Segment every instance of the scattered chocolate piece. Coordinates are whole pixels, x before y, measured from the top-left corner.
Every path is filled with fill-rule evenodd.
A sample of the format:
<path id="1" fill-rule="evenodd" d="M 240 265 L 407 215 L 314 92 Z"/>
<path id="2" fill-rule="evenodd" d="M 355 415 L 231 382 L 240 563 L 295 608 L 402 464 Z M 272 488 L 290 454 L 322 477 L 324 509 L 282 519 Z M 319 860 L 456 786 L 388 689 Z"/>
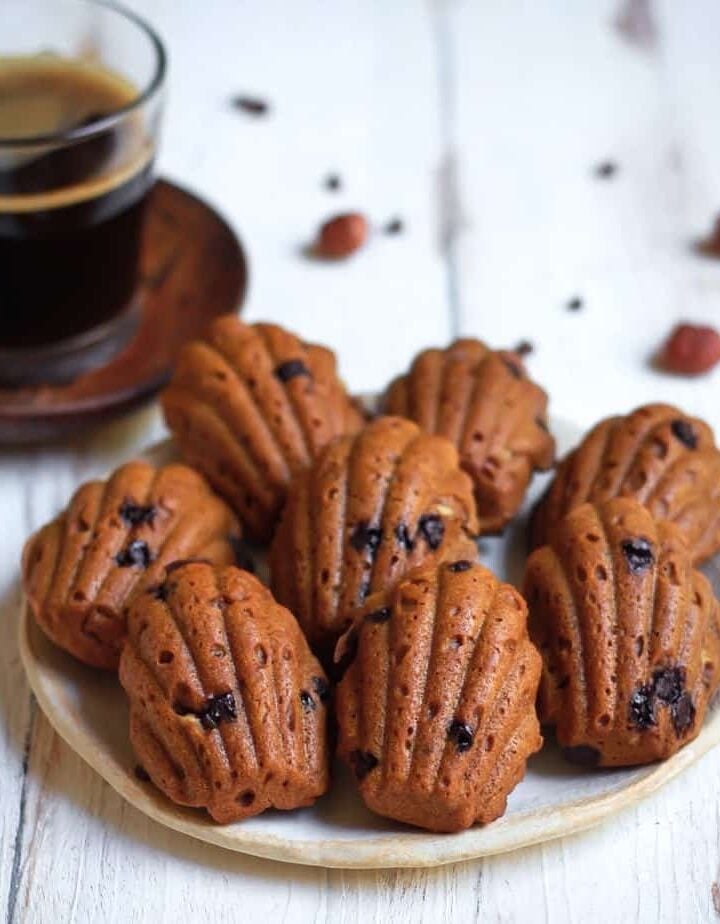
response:
<path id="1" fill-rule="evenodd" d="M 655 671 L 653 675 L 653 684 L 655 693 L 658 699 L 663 703 L 667 705 L 677 702 L 680 698 L 684 689 L 686 674 L 684 668 L 676 666 L 663 668 Z"/>
<path id="2" fill-rule="evenodd" d="M 321 258 L 332 259 L 343 259 L 350 256 L 363 246 L 368 236 L 368 221 L 361 213 L 346 213 L 334 217 L 322 225 L 313 249 L 314 255 Z"/>
<path id="3" fill-rule="evenodd" d="M 459 560 L 454 562 L 453 562 L 448 565 L 448 570 L 454 573 L 464 572 L 472 568 L 472 563 L 468 560 Z"/>
<path id="4" fill-rule="evenodd" d="M 143 782 L 151 782 L 151 778 L 143 766 L 139 764 L 137 764 L 134 769 L 134 772 L 137 779 Z"/>
<path id="5" fill-rule="evenodd" d="M 115 562 L 121 567 L 126 567 L 139 566 L 143 568 L 147 568 L 152 560 L 152 555 L 146 542 L 136 539 L 129 543 L 129 545 L 115 556 Z"/>
<path id="6" fill-rule="evenodd" d="M 388 622 L 392 615 L 392 610 L 388 607 L 384 607 L 365 615 L 365 621 L 373 623 L 380 624 Z"/>
<path id="7" fill-rule="evenodd" d="M 681 323 L 676 326 L 660 349 L 655 360 L 656 366 L 664 371 L 682 375 L 699 375 L 710 371 L 720 360 L 720 332 L 713 327 Z"/>
<path id="8" fill-rule="evenodd" d="M 324 187 L 329 191 L 335 192 L 341 189 L 342 183 L 340 176 L 336 173 L 329 173 L 324 180 Z"/>
<path id="9" fill-rule="evenodd" d="M 324 703 L 328 701 L 330 693 L 330 689 L 328 683 L 324 678 L 318 676 L 312 678 L 313 689 L 321 702 Z"/>
<path id="10" fill-rule="evenodd" d="M 302 706 L 305 711 L 311 711 L 316 709 L 316 705 L 315 701 L 312 696 L 309 692 L 305 690 L 301 690 L 299 696 Z"/>
<path id="11" fill-rule="evenodd" d="M 395 535 L 399 544 L 407 551 L 413 551 L 415 543 L 411 537 L 407 524 L 399 523 L 395 530 Z"/>
<path id="12" fill-rule="evenodd" d="M 133 526 L 144 524 L 152 524 L 157 512 L 156 508 L 152 505 L 143 506 L 136 503 L 130 499 L 126 499 L 119 509 L 119 513 L 124 522 Z"/>
<path id="13" fill-rule="evenodd" d="M 397 216 L 386 223 L 383 228 L 384 233 L 388 235 L 396 235 L 402 233 L 404 230 L 404 221 Z"/>
<path id="14" fill-rule="evenodd" d="M 418 522 L 418 530 L 427 543 L 431 550 L 436 550 L 442 543 L 444 537 L 445 525 L 441 517 L 436 514 L 426 514 L 421 516 Z"/>
<path id="15" fill-rule="evenodd" d="M 245 95 L 238 95 L 232 98 L 232 105 L 234 109 L 241 111 L 254 116 L 263 116 L 268 114 L 270 108 L 268 103 L 264 100 L 259 98 Z"/>
<path id="16" fill-rule="evenodd" d="M 638 538 L 629 539 L 622 542 L 621 547 L 628 564 L 630 571 L 634 574 L 641 574 L 654 565 L 654 558 L 652 546 L 648 540 L 639 536 Z"/>
<path id="17" fill-rule="evenodd" d="M 671 717 L 676 734 L 680 736 L 686 732 L 693 724 L 695 719 L 696 710 L 690 693 L 686 691 L 671 705 Z"/>
<path id="18" fill-rule="evenodd" d="M 371 771 L 377 767 L 379 761 L 375 755 L 368 751 L 355 750 L 349 754 L 349 759 L 354 769 L 356 777 L 361 782 Z"/>
<path id="19" fill-rule="evenodd" d="M 655 709 L 655 691 L 652 683 L 648 683 L 637 688 L 630 698 L 629 707 L 629 719 L 638 729 L 645 729 L 656 724 Z"/>
<path id="20" fill-rule="evenodd" d="M 563 748 L 562 751 L 563 757 L 570 762 L 580 766 L 589 767 L 594 767 L 598 765 L 600 760 L 601 754 L 596 748 L 586 745 L 579 745 Z"/>
<path id="21" fill-rule="evenodd" d="M 350 545 L 359 552 L 366 551 L 373 557 L 382 539 L 382 530 L 376 527 L 372 527 L 367 521 L 363 521 L 357 524 L 350 537 Z"/>
<path id="22" fill-rule="evenodd" d="M 198 717 L 203 727 L 208 730 L 215 729 L 223 721 L 234 721 L 237 717 L 236 706 L 233 694 L 230 692 L 209 698 L 202 712 L 198 713 Z"/>
<path id="23" fill-rule="evenodd" d="M 513 348 L 513 352 L 522 357 L 529 355 L 534 352 L 534 345 L 530 341 L 526 340 L 522 340 L 517 343 L 517 345 Z"/>
<path id="24" fill-rule="evenodd" d="M 671 430 L 674 436 L 689 449 L 694 450 L 697 448 L 698 437 L 692 426 L 688 421 L 682 419 L 678 419 L 671 422 Z"/>
<path id="25" fill-rule="evenodd" d="M 466 724 L 457 720 L 453 720 L 448 727 L 448 738 L 455 743 L 456 748 L 459 753 L 463 753 L 467 751 L 472 747 L 474 739 L 474 734 L 471 728 Z"/>
<path id="26" fill-rule="evenodd" d="M 610 160 L 606 160 L 597 164 L 594 170 L 595 176 L 602 179 L 610 179 L 616 174 L 619 168 L 617 164 Z"/>
<path id="27" fill-rule="evenodd" d="M 708 257 L 716 258 L 720 258 L 720 215 L 718 215 L 715 220 L 711 233 L 705 238 L 697 242 L 696 248 L 698 252 Z"/>
<path id="28" fill-rule="evenodd" d="M 302 360 L 294 359 L 285 362 L 276 367 L 274 374 L 281 382 L 285 383 L 296 377 L 302 376 L 311 377 L 311 373 Z"/>
<path id="29" fill-rule="evenodd" d="M 582 309 L 584 304 L 583 300 L 580 296 L 575 296 L 568 300 L 566 306 L 568 310 L 573 311 L 578 311 Z"/>

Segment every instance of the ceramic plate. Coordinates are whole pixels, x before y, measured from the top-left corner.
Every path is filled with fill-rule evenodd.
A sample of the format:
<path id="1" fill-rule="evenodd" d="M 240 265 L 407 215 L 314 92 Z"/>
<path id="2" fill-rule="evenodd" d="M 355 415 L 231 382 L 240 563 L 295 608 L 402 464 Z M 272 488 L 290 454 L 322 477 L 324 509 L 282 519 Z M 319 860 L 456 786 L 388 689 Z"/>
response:
<path id="1" fill-rule="evenodd" d="M 128 712 L 124 694 L 115 678 L 85 667 L 54 647 L 23 611 L 20 634 L 21 655 L 32 688 L 43 711 L 63 739 L 125 799 L 154 820 L 180 832 L 227 849 L 286 862 L 340 868 L 429 867 L 513 850 L 586 829 L 651 793 L 699 759 L 709 749 L 720 741 L 720 709 L 710 714 L 698 738 L 663 764 L 626 770 L 585 771 L 566 764 L 551 741 L 529 763 L 526 776 L 511 795 L 505 816 L 492 824 L 449 836 L 427 833 L 376 817 L 367 811 L 340 765 L 336 769 L 332 791 L 311 808 L 290 812 L 267 812 L 257 817 L 229 825 L 217 825 L 202 811 L 175 806 L 150 784 L 139 781 L 134 774 L 135 761 L 127 737 Z M 483 561 L 501 577 L 517 584 L 524 568 L 525 516 L 520 516 L 502 538 L 482 541 Z M 561 454 L 581 436 L 577 428 L 553 420 L 553 428 Z M 170 442 L 151 449 L 146 458 L 157 463 L 173 458 Z M 535 479 L 525 510 L 541 492 L 547 476 Z M 720 587 L 720 559 L 708 571 L 717 591 Z"/>

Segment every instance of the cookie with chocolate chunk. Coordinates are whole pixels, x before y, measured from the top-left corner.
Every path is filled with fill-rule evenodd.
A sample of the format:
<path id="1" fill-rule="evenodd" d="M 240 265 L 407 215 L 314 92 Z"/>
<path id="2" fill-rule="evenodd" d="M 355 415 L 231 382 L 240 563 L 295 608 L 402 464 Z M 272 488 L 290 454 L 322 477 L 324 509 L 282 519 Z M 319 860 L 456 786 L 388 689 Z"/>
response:
<path id="1" fill-rule="evenodd" d="M 689 416 L 669 405 L 655 404 L 638 408 L 629 415 L 605 419 L 595 426 L 576 448 L 559 463 L 554 479 L 533 513 L 530 534 L 531 547 L 535 548 L 550 541 L 554 527 L 571 510 L 586 502 L 600 503 L 614 497 L 632 497 L 644 504 L 656 519 L 674 523 L 687 539 L 694 562 L 699 563 L 715 554 L 720 548 L 720 451 L 716 445 L 711 428 L 701 420 Z"/>
<path id="2" fill-rule="evenodd" d="M 508 795 L 524 775 L 527 759 L 543 744 L 534 707 L 541 667 L 540 657 L 528 637 L 526 604 L 518 592 L 480 565 L 461 559 L 418 567 L 404 576 L 392 589 L 369 598 L 338 646 L 337 658 L 350 662 L 336 692 L 336 710 L 339 729 L 339 755 L 350 765 L 366 805 L 378 814 L 434 831 L 451 832 L 494 820 L 504 813 Z"/>
<path id="3" fill-rule="evenodd" d="M 447 557 L 475 559 L 477 522 L 470 478 L 459 467 L 456 449 L 444 438 L 423 433 L 416 424 L 399 418 L 383 417 L 372 422 L 356 435 L 343 437 L 325 449 L 313 467 L 302 472 L 292 484 L 285 509 L 270 551 L 271 584 L 276 597 L 294 612 L 314 648 L 329 664 L 336 639 L 349 626 L 353 612 L 370 594 L 393 584 L 411 567 L 427 560 Z"/>
<path id="4" fill-rule="evenodd" d="M 554 457 L 554 440 L 547 429 L 547 394 L 529 378 L 519 357 L 509 351 L 494 351 L 478 340 L 463 339 L 456 341 L 446 349 L 431 349 L 418 354 L 408 372 L 391 383 L 382 402 L 384 412 L 413 419 L 426 431 L 444 436 L 457 447 L 462 467 L 473 477 L 481 533 L 498 533 L 520 508 L 533 473 L 551 467 Z"/>
<path id="5" fill-rule="evenodd" d="M 201 557 L 219 564 L 234 562 L 234 542 L 240 537 L 240 528 L 230 508 L 212 493 L 201 475 L 184 465 L 174 464 L 158 468 L 139 460 L 122 465 L 105 481 L 92 481 L 79 487 L 65 511 L 27 540 L 23 555 L 23 585 L 30 609 L 39 626 L 52 641 L 88 665 L 116 670 L 126 631 L 126 608 L 136 594 L 163 581 L 167 564 L 179 559 Z"/>
<path id="6" fill-rule="evenodd" d="M 530 635 L 542 654 L 543 670 L 538 702 L 540 721 L 555 726 L 557 739 L 569 760 L 595 766 L 631 766 L 667 758 L 698 735 L 710 700 L 720 683 L 720 607 L 706 578 L 692 567 L 692 560 L 682 535 L 671 523 L 655 520 L 645 506 L 631 498 L 616 498 L 597 505 L 585 504 L 572 510 L 554 530 L 551 543 L 535 551 L 529 559 L 523 592 L 530 610 Z"/>
<path id="7" fill-rule="evenodd" d="M 215 489 L 232 505 L 252 539 L 265 542 L 270 538 L 293 474 L 313 463 L 320 450 L 338 436 L 358 430 L 363 420 L 337 375 L 334 353 L 323 347 L 301 342 L 295 335 L 278 326 L 262 323 L 247 325 L 234 316 L 224 316 L 214 321 L 203 338 L 189 342 L 182 350 L 171 381 L 161 398 L 165 419 L 184 458 L 203 473 Z"/>
<path id="8" fill-rule="evenodd" d="M 287 810 L 312 804 L 328 788 L 327 707 L 328 682 L 291 613 L 275 601 L 269 591 L 253 575 L 233 567 L 216 567 L 203 563 L 188 563 L 174 570 L 159 589 L 137 596 L 128 614 L 128 639 L 120 662 L 120 679 L 130 702 L 130 738 L 136 757 L 154 784 L 174 803 L 206 809 L 215 821 L 226 824 L 273 808 Z"/>

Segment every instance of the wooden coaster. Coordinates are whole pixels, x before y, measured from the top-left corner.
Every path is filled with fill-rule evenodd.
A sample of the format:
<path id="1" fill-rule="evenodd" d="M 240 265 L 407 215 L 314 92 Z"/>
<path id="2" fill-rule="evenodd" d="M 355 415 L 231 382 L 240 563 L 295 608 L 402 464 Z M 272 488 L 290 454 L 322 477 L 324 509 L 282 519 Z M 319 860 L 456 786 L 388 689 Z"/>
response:
<path id="1" fill-rule="evenodd" d="M 231 229 L 219 215 L 199 199 L 170 182 L 159 180 L 150 195 L 141 259 L 141 273 L 138 287 L 139 321 L 134 334 L 125 347 L 107 363 L 79 377 L 69 384 L 0 389 L 0 444 L 25 443 L 56 439 L 79 429 L 105 421 L 150 397 L 166 382 L 180 347 L 184 342 L 200 333 L 214 316 L 238 310 L 247 288 L 247 267 L 242 247 Z"/>

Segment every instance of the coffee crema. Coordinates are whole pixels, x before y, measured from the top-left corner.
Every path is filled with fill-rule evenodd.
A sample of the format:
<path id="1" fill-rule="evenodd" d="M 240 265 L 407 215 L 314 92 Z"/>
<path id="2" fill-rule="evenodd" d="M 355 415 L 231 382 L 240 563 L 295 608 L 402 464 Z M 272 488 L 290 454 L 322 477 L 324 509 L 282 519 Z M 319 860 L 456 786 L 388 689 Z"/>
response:
<path id="1" fill-rule="evenodd" d="M 67 340 L 105 326 L 130 304 L 135 287 L 145 198 L 152 182 L 153 145 L 132 106 L 139 96 L 136 88 L 121 76 L 93 63 L 46 55 L 0 59 L 0 319 L 0 349 L 33 348 Z M 104 126 L 100 119 L 119 113 L 123 115 Z M 66 134 L 80 129 L 77 138 Z"/>

